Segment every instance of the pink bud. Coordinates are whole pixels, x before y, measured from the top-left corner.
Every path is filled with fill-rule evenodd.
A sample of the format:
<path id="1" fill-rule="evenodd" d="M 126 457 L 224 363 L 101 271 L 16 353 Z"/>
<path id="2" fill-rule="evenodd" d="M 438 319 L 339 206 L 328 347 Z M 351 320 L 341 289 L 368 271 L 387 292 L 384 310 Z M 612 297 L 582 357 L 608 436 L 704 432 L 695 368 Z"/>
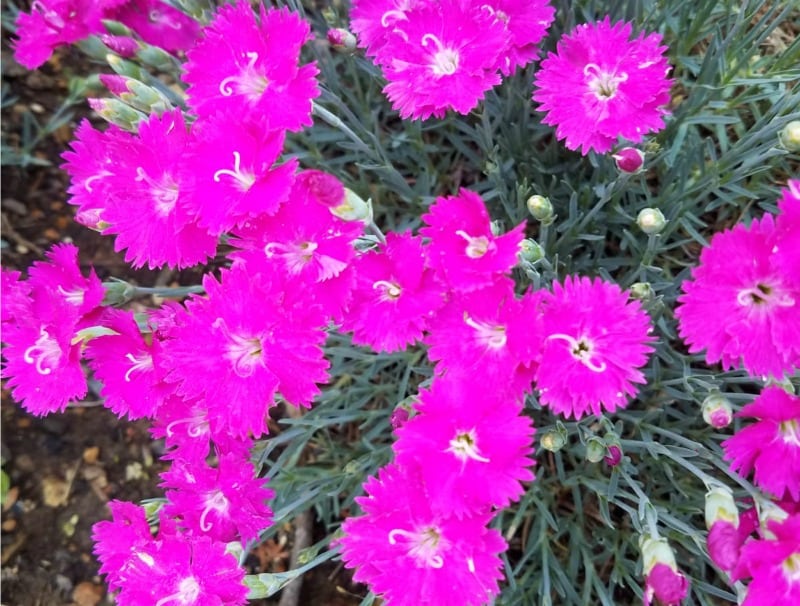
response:
<path id="1" fill-rule="evenodd" d="M 611 157 L 615 159 L 616 167 L 622 172 L 632 174 L 640 171 L 644 162 L 645 154 L 636 148 L 632 147 L 627 147 L 620 150 Z"/>
<path id="2" fill-rule="evenodd" d="M 400 406 L 394 410 L 390 418 L 391 424 L 394 430 L 401 428 L 409 419 L 409 412 L 405 407 Z"/>
<path id="3" fill-rule="evenodd" d="M 713 562 L 722 570 L 729 571 L 737 564 L 742 543 L 739 536 L 739 530 L 730 522 L 723 520 L 718 520 L 710 528 L 707 540 L 707 544 L 710 556 Z"/>
<path id="4" fill-rule="evenodd" d="M 689 583 L 685 576 L 681 573 L 672 569 L 668 564 L 658 563 L 652 568 L 647 576 L 644 595 L 644 600 L 645 606 L 649 606 L 653 598 L 657 599 L 663 606 L 673 606 L 679 604 L 688 594 Z"/>
<path id="5" fill-rule="evenodd" d="M 712 394 L 705 399 L 702 405 L 702 411 L 703 419 L 711 426 L 718 429 L 726 427 L 732 422 L 733 418 L 732 408 L 727 399 L 720 394 Z"/>
<path id="6" fill-rule="evenodd" d="M 357 41 L 354 35 L 346 29 L 341 28 L 329 29 L 327 33 L 327 38 L 332 47 L 341 51 L 354 51 L 357 45 Z"/>
<path id="7" fill-rule="evenodd" d="M 100 74 L 99 78 L 103 85 L 113 94 L 117 96 L 129 92 L 126 82 L 126 78 L 115 74 Z"/>
<path id="8" fill-rule="evenodd" d="M 607 453 L 604 459 L 605 463 L 610 466 L 613 467 L 617 466 L 620 462 L 622 458 L 622 451 L 620 447 L 616 445 L 612 444 L 607 447 Z"/>
<path id="9" fill-rule="evenodd" d="M 133 57 L 139 49 L 139 43 L 131 37 L 125 36 L 104 35 L 106 34 L 100 36 L 101 41 L 110 49 L 122 57 L 127 58 Z"/>

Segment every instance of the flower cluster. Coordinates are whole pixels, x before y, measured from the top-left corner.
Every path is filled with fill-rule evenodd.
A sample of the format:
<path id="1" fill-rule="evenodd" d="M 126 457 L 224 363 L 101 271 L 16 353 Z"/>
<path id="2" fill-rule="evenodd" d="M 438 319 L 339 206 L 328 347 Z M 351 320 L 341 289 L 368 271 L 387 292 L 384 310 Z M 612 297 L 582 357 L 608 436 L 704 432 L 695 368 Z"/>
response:
<path id="1" fill-rule="evenodd" d="M 383 90 L 403 118 L 427 119 L 432 116 L 441 118 L 449 108 L 465 115 L 476 106 L 488 90 L 501 82 L 501 75 L 507 76 L 532 61 L 536 54 L 538 42 L 542 39 L 554 16 L 554 9 L 544 0 L 494 0 L 478 2 L 473 0 L 359 0 L 353 2 L 351 14 L 352 27 L 358 36 L 359 44 L 383 70 L 388 83 Z"/>
<path id="2" fill-rule="evenodd" d="M 20 12 L 16 22 L 18 38 L 13 41 L 15 59 L 29 69 L 35 69 L 47 61 L 58 46 L 74 43 L 94 34 L 102 34 L 106 31 L 102 20 L 118 21 L 128 27 L 144 41 L 171 52 L 186 51 L 195 41 L 200 30 L 199 24 L 184 13 L 160 0 L 36 0 L 32 5 L 30 13 Z M 111 47 L 116 48 L 123 46 L 132 54 L 138 49 L 139 44 L 133 38 L 102 36 L 103 40 Z"/>
<path id="3" fill-rule="evenodd" d="M 670 68 L 663 54 L 667 47 L 661 45 L 661 36 L 655 33 L 631 39 L 632 25 L 625 22 L 612 23 L 607 16 L 603 21 L 592 24 L 583 24 L 559 41 L 556 53 L 550 53 L 536 74 L 533 100 L 539 103 L 538 109 L 547 113 L 543 123 L 557 126 L 556 137 L 565 140 L 566 147 L 573 150 L 580 149 L 584 156 L 590 149 L 602 153 L 609 151 L 620 137 L 638 143 L 649 133 L 663 129 L 664 106 L 669 102 L 670 81 L 667 77 Z"/>
<path id="4" fill-rule="evenodd" d="M 800 181 L 790 181 L 778 204 L 780 213 L 775 217 L 767 212 L 761 219 L 754 219 L 749 226 L 741 224 L 715 235 L 700 256 L 700 264 L 692 270 L 692 280 L 684 282 L 675 313 L 679 321 L 679 332 L 693 354 L 706 349 L 706 363 L 721 363 L 724 370 L 741 366 L 751 375 L 781 377 L 791 374 L 800 364 L 800 314 L 797 309 L 800 298 L 800 275 L 796 270 L 800 256 Z"/>

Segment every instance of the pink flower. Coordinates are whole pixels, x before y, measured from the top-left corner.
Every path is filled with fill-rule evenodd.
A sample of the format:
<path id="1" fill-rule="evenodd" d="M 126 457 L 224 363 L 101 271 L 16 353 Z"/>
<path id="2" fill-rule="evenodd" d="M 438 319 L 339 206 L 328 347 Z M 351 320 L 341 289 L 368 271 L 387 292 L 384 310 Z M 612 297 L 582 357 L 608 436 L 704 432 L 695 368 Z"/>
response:
<path id="1" fill-rule="evenodd" d="M 507 547 L 498 531 L 485 526 L 490 517 L 490 513 L 462 519 L 442 515 L 431 510 L 426 487 L 416 469 L 405 469 L 390 464 L 364 484 L 368 496 L 356 499 L 364 511 L 364 516 L 347 518 L 341 527 L 345 535 L 337 542 L 342 546 L 342 555 L 346 568 L 355 568 L 354 581 L 368 584 L 373 591 L 394 606 L 418 606 L 422 604 L 435 604 L 439 606 L 478 606 L 486 603 L 499 592 L 498 581 L 502 577 L 499 553 Z"/>
<path id="2" fill-rule="evenodd" d="M 650 570 L 647 576 L 644 594 L 644 602 L 645 606 L 649 606 L 654 598 L 664 606 L 673 606 L 679 604 L 687 597 L 689 584 L 685 576 L 679 571 L 675 570 L 666 564 L 658 563 Z"/>
<path id="3" fill-rule="evenodd" d="M 707 544 L 710 558 L 719 568 L 725 571 L 731 571 L 736 565 L 739 559 L 741 545 L 742 543 L 738 528 L 731 522 L 724 520 L 718 520 L 710 527 L 707 539 Z"/>
<path id="4" fill-rule="evenodd" d="M 278 159 L 283 149 L 284 131 L 269 130 L 265 116 L 255 116 L 244 120 L 230 113 L 218 113 L 206 120 L 198 120 L 193 127 L 194 140 L 192 144 L 189 161 L 195 177 L 189 206 L 197 215 L 199 225 L 218 235 L 262 213 L 274 214 L 282 203 L 288 199 L 297 166 L 296 158 L 277 165 Z"/>
<path id="5" fill-rule="evenodd" d="M 782 196 L 778 201 L 779 214 L 776 219 L 776 249 L 773 249 L 773 258 L 775 266 L 787 279 L 796 285 L 800 285 L 800 180 L 795 179 L 788 182 Z"/>
<path id="6" fill-rule="evenodd" d="M 520 482 L 533 480 L 531 452 L 534 431 L 529 418 L 521 415 L 521 400 L 510 399 L 501 391 L 482 392 L 475 380 L 453 379 L 449 376 L 435 379 L 430 390 L 421 393 L 415 405 L 419 413 L 397 430 L 398 438 L 394 445 L 396 464 L 402 467 L 419 466 L 426 486 L 433 511 L 463 517 L 505 507 L 525 492 Z"/>
<path id="7" fill-rule="evenodd" d="M 497 72 L 498 56 L 508 43 L 508 34 L 503 22 L 488 11 L 459 0 L 443 0 L 435 3 L 418 3 L 394 22 L 376 58 L 389 82 L 384 91 L 402 118 L 426 119 L 432 116 L 443 117 L 448 108 L 465 115 L 476 106 L 488 90 L 501 81 Z"/>
<path id="8" fill-rule="evenodd" d="M 557 53 L 550 53 L 536 74 L 534 100 L 539 103 L 539 111 L 548 112 L 543 123 L 557 126 L 556 133 L 558 139 L 564 139 L 566 147 L 573 150 L 580 148 L 583 156 L 591 149 L 601 153 L 609 151 L 620 136 L 634 142 L 640 142 L 647 133 L 660 131 L 664 126 L 663 117 L 667 112 L 663 107 L 669 102 L 670 81 L 667 77 L 669 68 L 659 34 L 641 35 L 631 41 L 632 24 L 620 22 L 612 24 L 607 16 L 602 22 L 581 25 L 558 42 Z"/>
<path id="9" fill-rule="evenodd" d="M 202 460 L 175 460 L 170 470 L 163 473 L 161 486 L 165 488 L 168 501 L 164 508 L 164 513 L 181 519 L 181 523 L 191 535 L 198 536 L 205 535 L 217 541 L 227 542 L 240 539 L 244 544 L 256 538 L 258 533 L 272 524 L 272 513 L 266 502 L 275 494 L 265 487 L 266 480 L 256 477 L 255 468 L 246 455 L 228 453 L 220 454 L 217 468 L 210 467 Z"/>
<path id="10" fill-rule="evenodd" d="M 492 233 L 490 218 L 484 202 L 478 194 L 462 188 L 458 196 L 438 197 L 421 219 L 427 226 L 420 229 L 420 234 L 430 239 L 429 254 L 430 264 L 448 284 L 452 289 L 467 291 L 493 284 L 498 277 L 508 273 L 516 263 L 520 243 L 523 239 L 524 222 L 503 236 L 496 236 Z"/>
<path id="11" fill-rule="evenodd" d="M 396 351 L 404 348 L 420 339 L 432 315 L 444 302 L 444 294 L 441 285 L 434 280 L 433 273 L 426 265 L 424 248 L 420 239 L 405 231 L 401 234 L 389 233 L 386 237 L 386 244 L 363 254 L 355 260 L 356 286 L 341 328 L 346 332 L 353 331 L 353 343 L 370 346 L 377 351 Z"/>
<path id="12" fill-rule="evenodd" d="M 350 17 L 352 30 L 357 34 L 359 46 L 365 49 L 365 53 L 369 56 L 374 57 L 378 55 L 388 41 L 388 37 L 398 21 L 407 20 L 406 14 L 416 7 L 429 5 L 431 0 L 353 0 L 351 4 Z"/>
<path id="13" fill-rule="evenodd" d="M 740 430 L 732 437 L 722 443 L 726 459 L 731 461 L 731 467 L 745 477 L 755 469 L 754 481 L 757 485 L 780 499 L 787 495 L 796 501 L 800 500 L 800 397 L 791 395 L 779 387 L 768 387 L 750 404 L 744 407 L 736 416 L 743 417 L 756 417 L 758 421 Z"/>
<path id="14" fill-rule="evenodd" d="M 285 8 L 279 9 L 260 7 L 260 22 L 247 0 L 240 0 L 235 4 L 221 7 L 212 21 L 203 31 L 204 37 L 187 55 L 189 60 L 185 66 L 184 80 L 188 85 L 189 105 L 202 119 L 222 109 L 243 117 L 256 114 L 267 116 L 270 129 L 298 131 L 311 124 L 312 100 L 320 94 L 315 78 L 318 72 L 315 63 L 299 65 L 300 48 L 310 37 L 310 26 L 298 15 Z"/>
<path id="15" fill-rule="evenodd" d="M 187 50 L 193 46 L 200 34 L 200 24 L 189 16 L 160 0 L 138 0 L 134 2 L 125 2 L 116 10 L 111 12 L 108 17 L 122 23 L 134 31 L 143 40 L 149 44 L 159 47 L 171 53 Z"/>
<path id="16" fill-rule="evenodd" d="M 90 271 L 88 278 L 83 276 L 79 268 L 78 249 L 75 245 L 66 243 L 52 246 L 46 253 L 46 262 L 36 261 L 28 272 L 29 276 L 28 283 L 31 289 L 35 315 L 47 316 L 50 312 L 49 307 L 55 293 L 72 308 L 77 316 L 84 316 L 99 307 L 104 296 L 105 291 L 93 268 Z"/>
<path id="17" fill-rule="evenodd" d="M 690 354 L 706 349 L 706 361 L 709 365 L 720 361 L 724 370 L 741 364 L 751 375 L 770 375 L 781 377 L 797 365 L 800 358 L 800 314 L 796 305 L 800 298 L 800 284 L 793 283 L 771 263 L 772 251 L 778 242 L 772 215 L 765 214 L 761 220 L 753 220 L 749 228 L 740 223 L 732 229 L 715 234 L 708 247 L 701 252 L 699 265 L 692 270 L 692 280 L 683 282 L 683 294 L 678 297 L 679 306 L 675 310 L 680 335 L 688 344 Z"/>
<path id="18" fill-rule="evenodd" d="M 516 397 L 529 390 L 534 374 L 534 363 L 541 344 L 541 326 L 537 317 L 538 295 L 528 294 L 518 300 L 515 295 L 513 281 L 508 278 L 498 278 L 493 286 L 456 295 L 437 315 L 425 340 L 429 347 L 428 358 L 439 363 L 438 372 L 456 372 L 467 375 L 478 373 L 487 381 L 501 387 L 504 392 Z"/>
<path id="19" fill-rule="evenodd" d="M 793 514 L 781 522 L 773 521 L 769 523 L 771 538 L 760 540 L 750 540 L 743 546 L 739 563 L 733 574 L 734 580 L 752 577 L 752 581 L 748 584 L 747 594 L 742 606 L 794 606 L 800 602 L 800 514 Z"/>
<path id="20" fill-rule="evenodd" d="M 99 570 L 100 574 L 106 575 L 106 580 L 111 590 L 121 589 L 126 579 L 126 566 L 131 556 L 135 555 L 137 550 L 150 545 L 154 540 L 143 508 L 133 503 L 115 500 L 108 503 L 112 516 L 112 521 L 102 521 L 94 524 L 92 536 L 95 545 L 94 551 L 101 565 Z"/>
<path id="21" fill-rule="evenodd" d="M 645 383 L 644 375 L 639 369 L 647 362 L 652 343 L 650 319 L 637 300 L 628 300 L 628 295 L 615 284 L 596 279 L 568 276 L 562 284 L 553 283 L 553 292 L 545 294 L 542 303 L 542 319 L 545 341 L 535 379 L 542 404 L 567 417 L 581 418 L 589 411 L 596 415 L 627 406 L 629 398 L 639 390 L 635 385 Z"/>
<path id="22" fill-rule="evenodd" d="M 625 147 L 616 152 L 612 156 L 619 171 L 623 173 L 635 174 L 641 172 L 645 157 L 645 153 L 634 147 Z"/>
<path id="23" fill-rule="evenodd" d="M 490 10 L 498 20 L 503 23 L 508 33 L 508 45 L 498 58 L 499 68 L 504 76 L 510 75 L 519 67 L 523 67 L 535 59 L 538 53 L 538 44 L 545 35 L 548 28 L 554 19 L 555 9 L 549 5 L 548 0 L 490 0 L 482 4 L 482 8 Z"/>

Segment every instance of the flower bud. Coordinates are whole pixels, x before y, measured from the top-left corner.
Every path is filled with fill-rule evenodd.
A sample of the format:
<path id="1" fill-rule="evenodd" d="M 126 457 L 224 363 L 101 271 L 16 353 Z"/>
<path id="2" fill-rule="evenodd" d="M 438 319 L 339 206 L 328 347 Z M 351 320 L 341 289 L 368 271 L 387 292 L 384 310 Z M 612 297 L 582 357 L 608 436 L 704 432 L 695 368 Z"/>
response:
<path id="1" fill-rule="evenodd" d="M 129 92 L 128 90 L 125 77 L 114 74 L 99 74 L 99 80 L 113 95 L 118 96 L 121 94 Z"/>
<path id="2" fill-rule="evenodd" d="M 779 135 L 779 139 L 782 146 L 789 151 L 800 151 L 800 121 L 796 120 L 788 123 L 781 131 Z"/>
<path id="3" fill-rule="evenodd" d="M 112 35 L 105 34 L 100 36 L 101 41 L 110 49 L 122 57 L 127 58 L 133 57 L 140 48 L 140 44 L 134 39 L 128 36 Z"/>
<path id="4" fill-rule="evenodd" d="M 738 530 L 731 522 L 720 520 L 711 525 L 707 539 L 707 546 L 710 558 L 721 570 L 730 571 L 737 565 L 740 556 L 741 544 Z"/>
<path id="5" fill-rule="evenodd" d="M 390 420 L 393 429 L 396 430 L 403 426 L 410 416 L 409 411 L 401 406 L 398 406 L 392 413 Z"/>
<path id="6" fill-rule="evenodd" d="M 607 432 L 604 437 L 604 442 L 606 446 L 606 452 L 603 461 L 611 467 L 616 467 L 621 462 L 623 454 L 619 438 L 615 433 Z"/>
<path id="7" fill-rule="evenodd" d="M 705 422 L 711 426 L 718 429 L 728 426 L 732 421 L 733 414 L 730 402 L 720 394 L 712 394 L 706 397 L 702 404 L 702 415 Z"/>
<path id="8" fill-rule="evenodd" d="M 586 447 L 586 459 L 592 463 L 597 463 L 604 459 L 606 455 L 606 446 L 603 440 L 596 436 L 592 436 L 587 440 Z"/>
<path id="9" fill-rule="evenodd" d="M 715 486 L 705 495 L 705 517 L 706 527 L 710 529 L 715 522 L 722 520 L 726 521 L 738 526 L 739 522 L 739 513 L 733 497 L 732 491 L 726 487 L 722 486 Z"/>
<path id="10" fill-rule="evenodd" d="M 327 38 L 332 47 L 338 51 L 348 53 L 354 52 L 357 46 L 357 39 L 351 32 L 346 29 L 340 28 L 329 29 L 327 33 Z"/>
<path id="11" fill-rule="evenodd" d="M 97 98 L 89 98 L 87 101 L 92 109 L 109 122 L 129 131 L 137 131 L 139 123 L 147 119 L 147 115 L 134 109 L 128 105 L 117 99 Z"/>
<path id="12" fill-rule="evenodd" d="M 524 239 L 520 242 L 518 256 L 521 261 L 527 263 L 534 263 L 544 258 L 544 250 L 539 243 L 532 239 L 528 238 L 529 239 Z"/>
<path id="13" fill-rule="evenodd" d="M 637 225 L 647 234 L 656 234 L 662 231 L 667 222 L 663 214 L 659 209 L 649 208 L 645 208 L 640 211 L 637 217 Z"/>
<path id="14" fill-rule="evenodd" d="M 528 209 L 532 216 L 543 224 L 548 225 L 552 223 L 554 219 L 553 208 L 552 204 L 548 198 L 540 195 L 534 195 L 529 197 L 526 203 Z"/>
<path id="15" fill-rule="evenodd" d="M 640 540 L 640 548 L 642 553 L 644 574 L 646 578 L 644 596 L 644 606 L 649 606 L 654 598 L 666 605 L 678 604 L 687 596 L 689 584 L 685 576 L 678 570 L 674 553 L 665 539 L 648 536 L 642 536 Z"/>
<path id="16" fill-rule="evenodd" d="M 637 148 L 631 147 L 626 147 L 611 156 L 614 158 L 617 167 L 620 172 L 631 174 L 635 174 L 641 172 L 644 161 L 645 154 Z"/>
<path id="17" fill-rule="evenodd" d="M 348 188 L 344 188 L 344 200 L 338 205 L 330 208 L 331 212 L 336 216 L 347 221 L 360 221 L 366 224 L 370 223 L 373 218 L 371 199 L 365 201 L 354 192 Z"/>
<path id="18" fill-rule="evenodd" d="M 650 301 L 656 295 L 649 282 L 638 282 L 631 285 L 629 290 L 631 298 L 641 301 Z"/>
<path id="19" fill-rule="evenodd" d="M 568 434 L 566 429 L 561 422 L 556 422 L 556 428 L 547 431 L 542 434 L 540 441 L 542 447 L 551 452 L 557 452 L 566 445 L 568 438 Z"/>

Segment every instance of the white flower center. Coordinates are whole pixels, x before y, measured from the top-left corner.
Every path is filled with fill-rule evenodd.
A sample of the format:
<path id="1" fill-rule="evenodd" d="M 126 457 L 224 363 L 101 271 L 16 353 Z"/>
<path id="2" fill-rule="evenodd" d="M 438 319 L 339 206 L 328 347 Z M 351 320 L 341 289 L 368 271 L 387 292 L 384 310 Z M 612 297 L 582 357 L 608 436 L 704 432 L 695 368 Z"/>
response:
<path id="1" fill-rule="evenodd" d="M 155 180 L 146 173 L 142 167 L 137 167 L 136 172 L 137 174 L 136 181 L 143 181 L 150 186 L 150 193 L 155 204 L 155 210 L 159 217 L 163 218 L 169 215 L 175 207 L 179 194 L 179 190 L 177 182 L 167 173 L 163 174 L 160 180 Z"/>
<path id="2" fill-rule="evenodd" d="M 594 353 L 594 344 L 588 338 L 584 337 L 577 339 L 568 335 L 559 333 L 555 333 L 547 337 L 547 339 L 556 339 L 566 341 L 570 349 L 570 354 L 590 370 L 597 373 L 604 372 L 607 367 L 604 361 L 597 363 L 592 360 Z"/>
<path id="3" fill-rule="evenodd" d="M 584 68 L 584 75 L 588 77 L 588 84 L 589 88 L 599 100 L 607 101 L 615 97 L 619 88 L 619 84 L 628 80 L 628 74 L 624 72 L 617 74 L 615 70 L 610 72 L 602 70 L 596 63 L 589 63 Z"/>
<path id="4" fill-rule="evenodd" d="M 383 280 L 378 280 L 373 283 L 373 289 L 381 289 L 381 301 L 393 301 L 398 299 L 402 293 L 402 288 L 395 282 Z"/>
<path id="5" fill-rule="evenodd" d="M 779 306 L 780 307 L 793 307 L 796 301 L 787 293 L 780 288 L 770 284 L 764 283 L 758 283 L 753 287 L 740 289 L 737 294 L 737 303 L 744 307 L 758 308 Z"/>
<path id="6" fill-rule="evenodd" d="M 447 543 L 443 538 L 439 529 L 434 526 L 428 526 L 417 532 L 413 532 L 401 529 L 394 529 L 389 532 L 389 542 L 392 546 L 398 543 L 398 537 L 405 540 L 409 556 L 414 558 L 419 567 L 441 568 L 445 562 L 439 552 L 446 548 Z"/>
<path id="7" fill-rule="evenodd" d="M 461 430 L 457 431 L 455 437 L 449 441 L 449 447 L 445 450 L 452 453 L 463 463 L 470 459 L 480 462 L 487 463 L 491 461 L 487 458 L 482 456 L 478 448 L 476 430 L 473 428 L 467 431 Z"/>
<path id="8" fill-rule="evenodd" d="M 464 322 L 475 330 L 477 342 L 486 348 L 495 350 L 503 348 L 507 343 L 506 327 L 502 325 L 495 325 L 483 322 L 478 322 L 474 320 L 465 313 Z"/>
<path id="9" fill-rule="evenodd" d="M 137 356 L 131 353 L 128 353 L 124 356 L 133 364 L 124 375 L 124 379 L 126 382 L 130 382 L 132 373 L 137 372 L 147 372 L 153 369 L 153 358 L 148 352 L 144 352 Z"/>
<path id="10" fill-rule="evenodd" d="M 794 419 L 784 421 L 780 422 L 779 427 L 779 432 L 784 442 L 800 449 L 800 423 Z"/>
<path id="11" fill-rule="evenodd" d="M 431 54 L 430 68 L 434 75 L 438 77 L 454 74 L 458 70 L 460 57 L 459 53 L 456 49 L 445 47 L 439 38 L 433 34 L 425 34 L 420 41 L 425 48 L 432 43 L 436 50 Z"/>

